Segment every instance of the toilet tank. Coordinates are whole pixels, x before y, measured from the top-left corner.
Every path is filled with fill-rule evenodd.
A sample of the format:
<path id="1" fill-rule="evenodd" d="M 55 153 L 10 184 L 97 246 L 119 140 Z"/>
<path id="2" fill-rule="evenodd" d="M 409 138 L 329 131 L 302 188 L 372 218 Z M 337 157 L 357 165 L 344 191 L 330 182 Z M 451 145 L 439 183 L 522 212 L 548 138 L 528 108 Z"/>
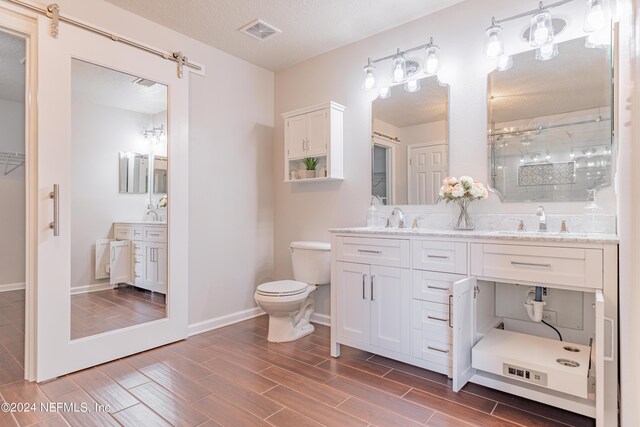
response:
<path id="1" fill-rule="evenodd" d="M 310 284 L 319 285 L 327 284 L 330 282 L 331 248 L 330 244 L 325 242 L 317 242 L 298 241 L 290 243 L 294 280 Z"/>

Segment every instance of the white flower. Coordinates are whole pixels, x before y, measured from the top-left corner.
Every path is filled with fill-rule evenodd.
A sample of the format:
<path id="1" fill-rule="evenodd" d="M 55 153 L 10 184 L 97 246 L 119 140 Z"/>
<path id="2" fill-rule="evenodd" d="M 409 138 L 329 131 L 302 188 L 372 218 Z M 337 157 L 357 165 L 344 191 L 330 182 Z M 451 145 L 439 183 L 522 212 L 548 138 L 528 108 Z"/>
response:
<path id="1" fill-rule="evenodd" d="M 480 184 L 474 184 L 471 189 L 470 192 L 471 196 L 475 198 L 483 198 L 484 190 L 483 186 Z"/>
<path id="2" fill-rule="evenodd" d="M 471 189 L 474 184 L 474 180 L 472 177 L 466 176 L 462 176 L 461 178 L 460 176 L 460 181 L 465 188 L 469 190 L 470 189 Z"/>
<path id="3" fill-rule="evenodd" d="M 466 191 L 462 184 L 457 184 L 453 187 L 451 195 L 456 198 L 460 198 L 464 197 Z"/>
<path id="4" fill-rule="evenodd" d="M 444 185 L 443 187 L 440 188 L 439 195 L 440 198 L 444 198 L 445 194 L 446 194 Z"/>

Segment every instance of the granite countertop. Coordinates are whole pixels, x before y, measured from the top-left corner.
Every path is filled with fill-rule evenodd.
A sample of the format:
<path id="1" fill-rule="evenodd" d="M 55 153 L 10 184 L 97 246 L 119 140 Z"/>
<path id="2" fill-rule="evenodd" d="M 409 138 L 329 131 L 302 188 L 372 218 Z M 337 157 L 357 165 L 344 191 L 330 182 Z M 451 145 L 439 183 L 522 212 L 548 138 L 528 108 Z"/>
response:
<path id="1" fill-rule="evenodd" d="M 137 220 L 130 220 L 126 221 L 114 221 L 114 223 L 119 224 L 123 224 L 142 225 L 151 225 L 166 226 L 167 224 L 166 222 L 162 221 Z"/>
<path id="2" fill-rule="evenodd" d="M 424 229 L 422 228 L 410 229 L 386 228 L 380 227 L 371 228 L 365 227 L 355 227 L 351 228 L 342 228 L 330 229 L 329 232 L 337 234 L 367 234 L 385 236 L 413 236 L 458 238 L 483 239 L 489 239 L 519 241 L 559 242 L 572 243 L 618 243 L 619 239 L 617 235 L 613 234 L 591 233 L 569 233 L 547 232 L 545 233 L 533 232 L 475 230 L 470 231 L 438 229 Z"/>

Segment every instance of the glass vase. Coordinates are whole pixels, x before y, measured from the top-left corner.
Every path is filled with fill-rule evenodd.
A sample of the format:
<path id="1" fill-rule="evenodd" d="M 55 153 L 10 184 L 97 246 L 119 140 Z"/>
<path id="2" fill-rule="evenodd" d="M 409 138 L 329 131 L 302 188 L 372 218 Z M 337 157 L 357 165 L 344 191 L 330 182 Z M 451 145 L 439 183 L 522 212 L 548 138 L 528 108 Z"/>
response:
<path id="1" fill-rule="evenodd" d="M 453 228 L 456 230 L 473 230 L 475 226 L 470 210 L 471 205 L 474 200 L 465 199 L 455 200 L 454 209 Z"/>

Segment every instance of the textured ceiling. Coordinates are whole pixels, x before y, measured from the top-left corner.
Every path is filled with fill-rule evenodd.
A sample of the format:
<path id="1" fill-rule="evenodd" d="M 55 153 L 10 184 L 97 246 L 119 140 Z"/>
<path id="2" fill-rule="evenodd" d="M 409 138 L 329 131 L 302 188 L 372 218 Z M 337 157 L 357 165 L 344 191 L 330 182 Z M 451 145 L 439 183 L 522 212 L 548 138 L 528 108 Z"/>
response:
<path id="1" fill-rule="evenodd" d="M 584 38 L 579 38 L 559 44 L 559 55 L 549 61 L 536 61 L 534 55 L 534 51 L 525 52 L 514 56 L 514 67 L 507 71 L 494 71 L 489 78 L 492 113 L 491 118 L 492 123 L 502 123 L 527 118 L 531 118 L 601 107 L 610 105 L 610 52 L 606 49 L 589 49 L 584 47 Z"/>
<path id="2" fill-rule="evenodd" d="M 150 87 L 145 87 L 132 82 L 137 78 L 131 75 L 79 60 L 73 59 L 72 64 L 72 97 L 81 98 L 83 101 L 152 115 L 167 110 L 167 87 L 161 84 L 156 84 Z"/>
<path id="3" fill-rule="evenodd" d="M 420 79 L 421 88 L 418 92 L 410 93 L 405 91 L 402 84 L 391 88 L 391 97 L 384 99 L 379 98 L 374 101 L 372 109 L 373 118 L 378 119 L 398 127 L 404 127 L 444 120 L 448 120 L 448 87 L 441 86 L 435 77 Z"/>
<path id="4" fill-rule="evenodd" d="M 21 62 L 25 57 L 25 40 L 21 38 L 0 31 L 0 99 L 16 102 L 24 102 L 25 84 L 25 67 Z"/>
<path id="5" fill-rule="evenodd" d="M 108 2 L 262 67 L 274 71 L 286 68 L 310 58 L 418 18 L 462 1 L 458 0 L 236 0 L 106 0 Z M 263 41 L 256 40 L 236 30 L 258 17 L 279 29 L 283 32 Z"/>

